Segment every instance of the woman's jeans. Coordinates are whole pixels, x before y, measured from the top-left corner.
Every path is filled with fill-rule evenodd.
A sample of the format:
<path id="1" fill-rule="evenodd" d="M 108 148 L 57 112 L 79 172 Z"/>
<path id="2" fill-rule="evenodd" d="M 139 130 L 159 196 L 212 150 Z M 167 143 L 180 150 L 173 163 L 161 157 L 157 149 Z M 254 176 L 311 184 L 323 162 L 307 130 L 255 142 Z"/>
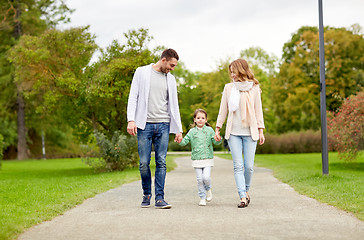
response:
<path id="1" fill-rule="evenodd" d="M 151 195 L 151 185 L 152 181 L 150 167 L 151 154 L 152 148 L 152 144 L 154 145 L 156 169 L 155 170 L 155 200 L 164 199 L 164 191 L 166 172 L 166 157 L 168 146 L 169 139 L 170 123 L 147 123 L 144 130 L 138 128 L 137 134 L 138 144 L 138 151 L 140 159 L 139 168 L 141 177 L 143 192 L 144 195 Z"/>
<path id="2" fill-rule="evenodd" d="M 197 181 L 198 191 L 198 193 L 201 199 L 206 199 L 206 190 L 207 192 L 210 188 L 211 190 L 211 166 L 207 166 L 209 167 L 199 168 L 195 168 Z"/>
<path id="3" fill-rule="evenodd" d="M 242 136 L 230 135 L 228 142 L 232 156 L 234 168 L 234 172 L 235 180 L 237 186 L 238 192 L 240 199 L 247 197 L 246 192 L 249 191 L 250 186 L 253 173 L 254 160 L 257 142 L 257 141 L 252 140 L 251 136 Z M 244 161 L 242 156 L 242 155 L 244 155 Z"/>

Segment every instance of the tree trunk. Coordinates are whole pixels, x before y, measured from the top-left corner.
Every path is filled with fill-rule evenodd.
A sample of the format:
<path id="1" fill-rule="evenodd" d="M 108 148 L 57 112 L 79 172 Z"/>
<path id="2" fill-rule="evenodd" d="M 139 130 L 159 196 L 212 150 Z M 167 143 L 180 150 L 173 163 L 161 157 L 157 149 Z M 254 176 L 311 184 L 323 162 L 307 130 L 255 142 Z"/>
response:
<path id="1" fill-rule="evenodd" d="M 26 140 L 27 130 L 26 132 L 25 117 L 25 103 L 21 88 L 17 86 L 17 105 L 18 109 L 17 116 L 18 140 L 17 149 L 17 159 L 21 160 L 22 159 L 27 159 L 29 158 L 28 154 L 28 150 Z M 19 18 L 21 14 L 21 10 L 19 0 L 16 0 L 16 18 L 14 30 L 14 35 L 16 39 L 19 39 L 22 34 L 21 21 L 20 23 Z"/>
<path id="2" fill-rule="evenodd" d="M 17 153 L 17 159 L 21 160 L 24 159 L 29 159 L 28 152 L 26 138 L 27 132 L 26 134 L 25 115 L 25 104 L 24 99 L 22 94 L 18 90 L 17 99 L 18 112 L 17 121 L 18 136 Z"/>

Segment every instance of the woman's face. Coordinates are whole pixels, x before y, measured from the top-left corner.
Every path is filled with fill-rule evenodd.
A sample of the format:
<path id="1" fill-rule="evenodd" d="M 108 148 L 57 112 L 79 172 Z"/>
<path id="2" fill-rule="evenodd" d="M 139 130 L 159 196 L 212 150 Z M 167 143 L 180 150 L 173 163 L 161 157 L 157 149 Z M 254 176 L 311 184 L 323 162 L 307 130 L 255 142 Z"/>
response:
<path id="1" fill-rule="evenodd" d="M 234 82 L 235 82 L 239 81 L 238 76 L 234 73 L 234 69 L 232 65 L 230 68 L 231 79 L 232 78 Z"/>

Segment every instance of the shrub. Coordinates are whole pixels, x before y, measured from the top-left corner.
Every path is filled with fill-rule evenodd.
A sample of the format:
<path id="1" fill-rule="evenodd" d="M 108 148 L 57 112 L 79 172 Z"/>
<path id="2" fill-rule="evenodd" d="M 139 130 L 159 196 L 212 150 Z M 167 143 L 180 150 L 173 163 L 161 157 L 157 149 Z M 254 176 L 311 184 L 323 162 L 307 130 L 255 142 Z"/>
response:
<path id="1" fill-rule="evenodd" d="M 0 170 L 2 166 L 1 160 L 2 162 L 3 155 L 4 141 L 3 137 L 0 133 Z"/>
<path id="2" fill-rule="evenodd" d="M 122 134 L 117 130 L 110 141 L 104 134 L 99 132 L 95 132 L 96 142 L 100 149 L 99 158 L 94 158 L 88 157 L 84 158 L 84 162 L 99 172 L 104 171 L 121 171 L 127 168 L 136 167 L 138 166 L 138 159 L 137 142 L 136 137 L 128 137 Z"/>
<path id="3" fill-rule="evenodd" d="M 355 159 L 360 151 L 364 149 L 364 90 L 356 94 L 349 97 L 350 98 L 345 99 L 342 105 L 336 113 L 328 113 L 328 131 L 329 137 L 328 137 L 330 149 L 336 149 L 339 153 L 339 157 L 343 159 L 350 160 Z"/>
<path id="4" fill-rule="evenodd" d="M 266 139 L 265 144 L 257 146 L 257 153 L 265 154 L 278 153 L 306 153 L 321 152 L 321 133 L 312 131 L 312 130 L 301 132 L 292 132 L 279 135 L 273 135 L 267 134 L 265 135 Z"/>

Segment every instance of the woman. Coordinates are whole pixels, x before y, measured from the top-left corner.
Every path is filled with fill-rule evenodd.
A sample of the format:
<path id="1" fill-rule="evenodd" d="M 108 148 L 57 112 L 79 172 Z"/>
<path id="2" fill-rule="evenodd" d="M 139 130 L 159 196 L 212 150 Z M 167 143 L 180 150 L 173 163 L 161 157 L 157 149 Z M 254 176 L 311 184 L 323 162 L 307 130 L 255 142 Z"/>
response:
<path id="1" fill-rule="evenodd" d="M 216 125 L 215 136 L 215 140 L 221 140 L 220 129 L 224 123 L 227 115 L 228 115 L 225 135 L 225 139 L 227 139 L 233 160 L 234 168 L 234 175 L 237 188 L 240 199 L 239 208 L 244 208 L 248 206 L 250 201 L 249 191 L 253 172 L 254 158 L 258 139 L 261 146 L 264 142 L 265 138 L 263 133 L 264 125 L 261 97 L 261 91 L 258 80 L 255 79 L 253 73 L 244 59 L 238 59 L 229 64 L 229 69 L 230 77 L 232 82 L 225 85 L 223 93 Z"/>

